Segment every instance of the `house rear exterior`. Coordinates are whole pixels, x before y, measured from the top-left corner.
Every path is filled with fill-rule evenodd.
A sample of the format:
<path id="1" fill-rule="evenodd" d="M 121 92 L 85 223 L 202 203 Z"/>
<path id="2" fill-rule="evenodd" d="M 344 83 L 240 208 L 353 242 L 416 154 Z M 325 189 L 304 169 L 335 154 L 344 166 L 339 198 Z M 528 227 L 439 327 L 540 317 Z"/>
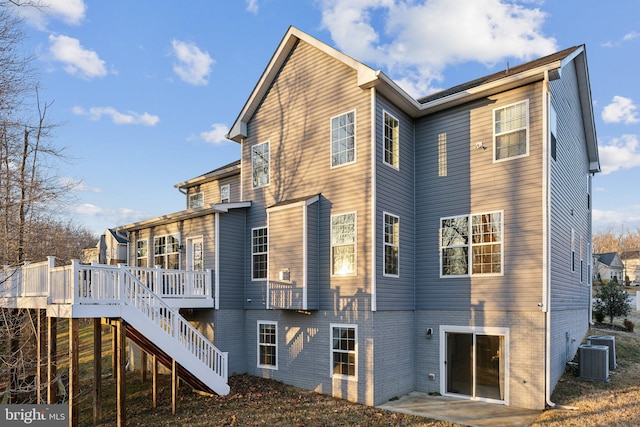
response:
<path id="1" fill-rule="evenodd" d="M 590 320 L 591 236 L 591 176 L 600 170 L 584 46 L 575 47 L 422 99 L 411 98 L 388 77 L 292 27 L 287 32 L 227 136 L 241 145 L 241 160 L 177 185 L 187 198 L 186 210 L 118 228 L 129 233 L 129 265 L 186 269 L 211 269 L 215 287 L 214 308 L 193 308 L 181 312 L 228 357 L 229 373 L 248 373 L 373 406 L 414 390 L 542 410 L 550 401 L 550 394 L 588 329 Z"/>

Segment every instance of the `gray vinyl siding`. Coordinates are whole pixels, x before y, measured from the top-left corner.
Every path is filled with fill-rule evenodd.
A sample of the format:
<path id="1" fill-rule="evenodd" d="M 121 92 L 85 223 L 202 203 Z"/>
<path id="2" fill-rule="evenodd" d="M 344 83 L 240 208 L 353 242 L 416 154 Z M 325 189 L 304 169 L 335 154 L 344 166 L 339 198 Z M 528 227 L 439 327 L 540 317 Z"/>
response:
<path id="1" fill-rule="evenodd" d="M 415 242 L 414 223 L 414 128 L 413 119 L 406 115 L 383 97 L 378 96 L 376 100 L 376 288 L 376 310 L 412 310 L 414 306 L 414 252 Z M 399 277 L 385 277 L 384 272 L 384 212 L 399 217 L 400 228 L 399 257 Z M 384 163 L 384 120 L 383 111 L 389 113 L 399 121 L 399 168 L 395 169 Z"/>
<path id="2" fill-rule="evenodd" d="M 220 250 L 219 257 L 219 279 L 220 309 L 239 309 L 244 308 L 244 277 L 243 273 L 244 257 L 248 241 L 246 237 L 246 209 L 239 209 L 219 214 L 220 225 L 219 230 L 220 235 L 219 238 Z"/>
<path id="3" fill-rule="evenodd" d="M 485 98 L 456 109 L 418 120 L 416 124 L 416 172 L 416 234 L 418 241 L 416 247 L 416 303 L 418 309 L 535 310 L 542 296 L 542 162 L 542 131 L 541 84 L 534 84 Z M 440 278 L 439 230 L 440 218 L 454 216 L 503 211 L 503 276 L 477 276 L 461 278 Z M 493 109 L 529 99 L 529 156 L 493 163 Z M 447 135 L 447 176 L 438 176 L 438 136 L 441 132 Z M 477 142 L 481 142 L 488 148 L 484 150 L 474 148 Z"/>
<path id="4" fill-rule="evenodd" d="M 588 163 L 585 138 L 580 111 L 578 90 L 573 62 L 563 69 L 561 80 L 550 81 L 551 101 L 557 113 L 557 153 L 556 160 L 550 160 L 551 184 L 551 263 L 551 310 L 573 310 L 588 307 L 589 291 L 587 265 L 589 257 L 586 253 L 587 243 L 591 243 L 591 213 L 587 201 Z M 571 231 L 573 227 L 576 235 L 576 270 L 572 273 L 571 264 Z M 583 241 L 583 283 L 580 282 L 580 235 Z"/>
<path id="5" fill-rule="evenodd" d="M 355 71 L 301 40 L 294 49 L 257 110 L 247 124 L 247 138 L 242 142 L 243 198 L 252 201 L 247 228 L 266 226 L 266 209 L 271 206 L 317 194 L 321 195 L 318 207 L 319 257 L 319 308 L 335 309 L 347 305 L 363 310 L 370 309 L 371 268 L 370 264 L 371 206 L 371 103 L 370 92 L 358 89 Z M 357 212 L 357 276 L 332 277 L 330 273 L 330 215 Z M 356 163 L 331 168 L 331 141 L 330 118 L 350 111 L 356 112 Z M 270 184 L 254 190 L 252 180 L 251 147 L 269 141 L 270 145 Z M 250 264 L 247 269 L 247 297 L 253 300 L 247 307 L 252 308 L 260 306 L 256 301 L 264 298 L 267 283 L 250 281 Z M 250 263 L 250 251 L 246 261 Z"/>

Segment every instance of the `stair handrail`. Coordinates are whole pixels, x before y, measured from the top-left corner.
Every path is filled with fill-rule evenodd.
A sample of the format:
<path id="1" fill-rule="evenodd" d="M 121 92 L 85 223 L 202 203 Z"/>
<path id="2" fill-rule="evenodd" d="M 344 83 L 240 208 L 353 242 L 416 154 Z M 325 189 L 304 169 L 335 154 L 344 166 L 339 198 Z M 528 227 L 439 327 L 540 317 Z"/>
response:
<path id="1" fill-rule="evenodd" d="M 174 338 L 188 351 L 215 373 L 226 381 L 228 380 L 228 368 L 227 353 L 221 351 L 176 311 L 168 305 L 158 296 L 154 293 L 133 274 L 125 268 L 121 268 L 122 298 L 123 302 L 136 308 L 161 329 Z"/>

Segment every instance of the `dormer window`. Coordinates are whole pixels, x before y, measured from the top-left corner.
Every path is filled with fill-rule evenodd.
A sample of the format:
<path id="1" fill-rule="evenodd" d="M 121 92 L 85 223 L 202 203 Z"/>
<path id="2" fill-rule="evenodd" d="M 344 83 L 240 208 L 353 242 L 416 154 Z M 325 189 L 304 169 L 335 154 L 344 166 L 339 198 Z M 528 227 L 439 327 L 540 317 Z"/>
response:
<path id="1" fill-rule="evenodd" d="M 189 195 L 188 198 L 188 207 L 189 209 L 201 207 L 204 205 L 204 196 L 202 192 L 197 192 L 199 193 L 194 193 Z"/>

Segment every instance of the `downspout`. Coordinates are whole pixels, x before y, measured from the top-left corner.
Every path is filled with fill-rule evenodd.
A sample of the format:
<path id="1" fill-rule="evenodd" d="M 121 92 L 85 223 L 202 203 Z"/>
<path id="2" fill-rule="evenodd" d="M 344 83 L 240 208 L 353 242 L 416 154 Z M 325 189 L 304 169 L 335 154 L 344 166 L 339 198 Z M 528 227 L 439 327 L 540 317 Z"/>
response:
<path id="1" fill-rule="evenodd" d="M 371 91 L 371 176 L 371 223 L 373 224 L 371 232 L 371 280 L 371 311 L 377 311 L 377 291 L 376 244 L 376 229 L 377 225 L 376 216 L 376 161 L 377 155 L 376 132 L 376 88 L 372 86 Z"/>
<path id="2" fill-rule="evenodd" d="M 214 215 L 214 247 L 215 245 L 214 254 L 214 287 L 213 291 L 214 301 L 214 309 L 219 311 L 219 280 L 220 274 L 219 270 L 220 262 L 219 258 L 220 252 L 220 235 L 219 237 L 220 229 L 220 213 L 216 212 Z"/>
<path id="3" fill-rule="evenodd" d="M 550 195 L 549 138 L 549 110 L 548 106 L 551 101 L 551 96 L 549 88 L 549 78 L 548 71 L 544 71 L 544 75 L 542 95 L 543 100 L 542 104 L 543 116 L 542 127 L 543 134 L 542 179 L 543 195 L 542 199 L 543 209 L 543 263 L 542 261 L 543 283 L 542 290 L 543 298 L 542 309 L 545 314 L 545 401 L 547 406 L 551 408 L 557 406 L 551 400 L 551 311 L 550 307 L 551 301 L 551 274 L 549 266 L 550 254 Z"/>

